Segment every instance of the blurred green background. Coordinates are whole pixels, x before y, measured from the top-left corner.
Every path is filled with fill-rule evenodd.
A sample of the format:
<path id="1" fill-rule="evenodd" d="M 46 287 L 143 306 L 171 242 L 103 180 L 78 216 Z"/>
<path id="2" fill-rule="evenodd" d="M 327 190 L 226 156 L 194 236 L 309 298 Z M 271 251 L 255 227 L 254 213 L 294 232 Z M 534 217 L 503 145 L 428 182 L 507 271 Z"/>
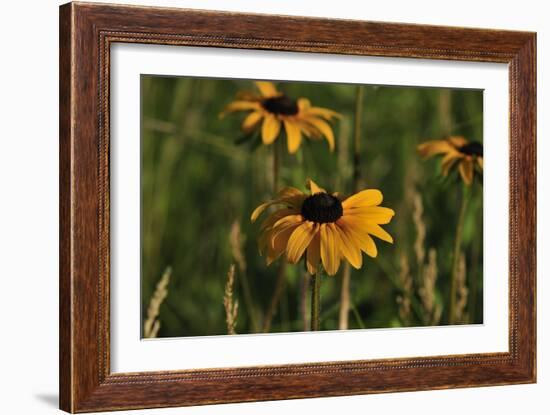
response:
<path id="1" fill-rule="evenodd" d="M 220 119 L 219 114 L 239 91 L 256 91 L 253 81 L 144 76 L 141 80 L 142 125 L 141 129 L 142 261 L 142 318 L 146 320 L 149 302 L 164 271 L 170 266 L 172 271 L 167 294 L 159 309 L 160 337 L 227 334 L 223 301 L 228 268 L 237 262 L 234 299 L 239 301 L 236 333 L 252 333 L 261 331 L 273 300 L 278 270 L 277 263 L 267 267 L 257 248 L 258 224 L 250 224 L 250 214 L 255 207 L 272 196 L 272 146 L 262 146 L 258 136 L 244 143 L 240 125 L 246 113 L 235 113 Z M 394 220 L 383 227 L 394 237 L 394 245 L 376 239 L 379 253 L 377 258 L 364 257 L 363 269 L 351 271 L 349 328 L 374 328 L 448 324 L 449 284 L 453 259 L 453 250 L 462 186 L 455 171 L 445 180 L 440 174 L 440 157 L 424 161 L 416 154 L 416 146 L 424 141 L 458 134 L 482 143 L 483 121 L 483 91 L 434 88 L 376 86 L 364 85 L 360 164 L 361 188 L 378 188 L 385 194 L 382 205 L 396 210 Z M 327 190 L 348 194 L 352 192 L 352 143 L 356 85 L 278 82 L 277 87 L 291 97 L 306 97 L 316 106 L 329 108 L 342 114 L 344 118 L 333 123 L 337 149 L 331 154 L 326 141 L 303 140 L 299 153 L 290 156 L 286 151 L 286 137 L 282 134 L 274 145 L 285 145 L 281 162 L 281 183 L 305 190 L 305 179 L 310 177 Z M 482 323 L 483 277 L 482 186 L 479 180 L 471 188 L 465 219 L 463 244 L 466 297 L 459 323 Z M 308 290 L 302 264 L 286 267 L 286 283 L 272 312 L 270 332 L 303 331 L 305 326 L 302 317 L 304 290 Z M 338 275 L 322 279 L 321 330 L 338 329 L 342 266 Z M 427 311 L 422 296 L 430 249 L 435 249 L 437 272 L 435 285 L 428 294 L 434 303 Z M 238 239 L 243 258 L 234 259 Z"/>

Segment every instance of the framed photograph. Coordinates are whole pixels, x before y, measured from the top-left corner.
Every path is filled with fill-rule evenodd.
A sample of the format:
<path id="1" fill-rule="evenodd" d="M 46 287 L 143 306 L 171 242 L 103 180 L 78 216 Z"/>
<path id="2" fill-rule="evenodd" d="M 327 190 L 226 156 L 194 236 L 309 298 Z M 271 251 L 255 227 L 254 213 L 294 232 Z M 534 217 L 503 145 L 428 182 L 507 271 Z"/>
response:
<path id="1" fill-rule="evenodd" d="M 536 222 L 536 34 L 523 32 L 81 3 L 70 3 L 60 7 L 60 407 L 68 413 L 527 383 L 536 382 L 535 284 Z"/>

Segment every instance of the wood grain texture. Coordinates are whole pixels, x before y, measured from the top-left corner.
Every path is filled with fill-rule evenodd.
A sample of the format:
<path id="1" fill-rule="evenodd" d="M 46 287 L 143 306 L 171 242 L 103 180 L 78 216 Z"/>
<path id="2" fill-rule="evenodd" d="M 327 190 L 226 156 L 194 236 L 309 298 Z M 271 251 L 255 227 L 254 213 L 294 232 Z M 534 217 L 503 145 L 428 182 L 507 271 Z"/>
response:
<path id="1" fill-rule="evenodd" d="M 72 311 L 71 301 L 73 291 L 71 287 L 71 257 L 72 247 L 70 234 L 71 218 L 71 148 L 72 134 L 71 121 L 73 117 L 71 106 L 72 98 L 71 89 L 72 22 L 69 7 L 60 9 L 60 28 L 59 75 L 60 79 L 59 92 L 60 111 L 59 116 L 60 145 L 59 164 L 60 175 L 59 180 L 60 195 L 59 204 L 59 220 L 60 249 L 59 268 L 60 272 L 59 295 L 59 316 L 60 332 L 59 347 L 60 351 L 59 372 L 62 378 L 60 382 L 60 393 L 59 400 L 61 409 L 72 410 L 72 387 L 73 383 L 72 372 L 72 323 L 71 319 Z"/>
<path id="2" fill-rule="evenodd" d="M 370 22 L 259 15 L 78 3 L 70 3 L 60 8 L 60 407 L 69 412 L 79 412 L 311 397 L 535 382 L 536 370 L 535 327 L 536 207 L 536 37 L 533 33 Z M 117 42 L 161 44 L 378 56 L 509 63 L 510 72 L 510 315 L 509 352 L 470 355 L 303 364 L 276 366 L 119 374 L 110 372 L 109 299 L 110 248 L 109 243 L 109 91 L 110 45 Z"/>

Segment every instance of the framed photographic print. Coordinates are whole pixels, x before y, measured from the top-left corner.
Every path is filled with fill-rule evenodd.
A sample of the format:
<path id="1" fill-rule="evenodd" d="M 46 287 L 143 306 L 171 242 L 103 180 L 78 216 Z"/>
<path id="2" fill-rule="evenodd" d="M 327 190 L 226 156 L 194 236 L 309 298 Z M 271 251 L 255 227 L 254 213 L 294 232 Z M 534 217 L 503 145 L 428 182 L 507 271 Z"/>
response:
<path id="1" fill-rule="evenodd" d="M 536 236 L 535 232 L 536 42 L 535 33 L 98 4 L 70 3 L 60 7 L 60 407 L 68 413 L 525 383 L 536 380 L 535 285 Z"/>

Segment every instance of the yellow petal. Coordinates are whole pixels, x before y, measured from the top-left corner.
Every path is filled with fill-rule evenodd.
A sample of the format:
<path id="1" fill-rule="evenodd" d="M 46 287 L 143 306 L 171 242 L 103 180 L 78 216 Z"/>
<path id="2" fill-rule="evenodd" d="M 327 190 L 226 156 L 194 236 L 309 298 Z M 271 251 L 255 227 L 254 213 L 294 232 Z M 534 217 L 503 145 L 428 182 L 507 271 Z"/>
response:
<path id="1" fill-rule="evenodd" d="M 266 208 L 272 205 L 277 204 L 286 204 L 295 209 L 300 209 L 303 201 L 306 197 L 304 193 L 297 189 L 292 187 L 285 187 L 279 191 L 276 198 L 260 205 L 254 210 L 251 216 L 251 222 L 255 222 L 260 215 L 264 212 Z"/>
<path id="2" fill-rule="evenodd" d="M 376 224 L 366 224 L 362 226 L 364 226 L 364 230 L 368 233 L 380 239 L 390 243 L 393 243 L 393 239 L 391 235 L 387 232 L 380 226 Z"/>
<path id="3" fill-rule="evenodd" d="M 354 240 L 347 235 L 345 227 L 341 227 L 332 223 L 330 225 L 336 237 L 337 241 L 340 248 L 341 255 L 346 258 L 353 267 L 357 269 L 360 269 L 362 265 L 362 258 L 361 251 L 358 244 L 356 244 Z"/>
<path id="4" fill-rule="evenodd" d="M 298 216 L 294 215 L 290 215 L 278 221 L 277 225 L 267 230 L 270 234 L 271 238 L 271 247 L 275 242 L 275 241 L 280 235 L 284 233 L 289 229 L 295 229 L 295 227 L 300 225 L 303 221 L 302 217 L 298 215 Z"/>
<path id="5" fill-rule="evenodd" d="M 296 188 L 289 186 L 285 187 L 278 191 L 276 198 L 282 200 L 282 199 L 286 199 L 298 196 L 304 196 L 305 194 L 300 190 Z"/>
<path id="6" fill-rule="evenodd" d="M 288 215 L 278 220 L 274 223 L 273 228 L 274 230 L 278 229 L 279 226 L 283 226 L 287 223 L 303 222 L 303 217 L 299 214 L 291 214 L 293 215 Z"/>
<path id="7" fill-rule="evenodd" d="M 383 200 L 383 195 L 379 190 L 375 189 L 366 189 L 355 194 L 349 197 L 342 202 L 342 206 L 349 209 L 353 208 L 373 206 L 379 205 Z"/>
<path id="8" fill-rule="evenodd" d="M 483 157 L 479 157 L 478 155 L 477 160 L 477 162 L 480 168 L 483 169 Z"/>
<path id="9" fill-rule="evenodd" d="M 451 144 L 457 148 L 459 148 L 468 144 L 468 140 L 461 136 L 452 136 L 448 138 L 448 140 Z"/>
<path id="10" fill-rule="evenodd" d="M 283 189 L 278 193 L 278 199 L 280 204 L 285 204 L 292 208 L 300 210 L 304 200 L 307 196 L 299 190 L 291 187 L 287 187 Z"/>
<path id="11" fill-rule="evenodd" d="M 364 239 L 360 241 L 365 245 L 361 246 L 365 253 L 370 256 L 374 258 L 377 256 L 377 248 L 375 243 L 373 239 L 367 234 L 363 235 Z"/>
<path id="12" fill-rule="evenodd" d="M 280 131 L 280 127 L 281 125 L 279 120 L 275 116 L 271 114 L 267 114 L 264 119 L 262 126 L 262 140 L 265 145 L 268 145 L 274 142 L 278 135 Z"/>
<path id="13" fill-rule="evenodd" d="M 297 101 L 297 103 L 299 111 L 301 111 L 308 110 L 311 106 L 310 100 L 306 98 L 299 98 Z"/>
<path id="14" fill-rule="evenodd" d="M 299 124 L 292 121 L 285 120 L 284 123 L 287 136 L 287 144 L 288 150 L 290 154 L 294 154 L 299 149 L 301 142 L 301 130 Z"/>
<path id="15" fill-rule="evenodd" d="M 309 273 L 313 275 L 317 273 L 320 256 L 320 230 L 318 225 L 316 231 L 316 232 L 307 249 L 306 254 L 306 266 Z"/>
<path id="16" fill-rule="evenodd" d="M 274 97 L 280 95 L 275 86 L 272 82 L 266 81 L 256 81 L 255 83 L 263 97 L 267 98 Z"/>
<path id="17" fill-rule="evenodd" d="M 300 224 L 300 221 L 287 227 L 283 230 L 276 233 L 273 231 L 270 242 L 268 245 L 268 252 L 266 260 L 268 266 L 269 265 L 285 252 L 288 241 L 291 235 L 294 231 Z"/>
<path id="18" fill-rule="evenodd" d="M 277 196 L 277 198 L 285 198 L 293 196 L 301 195 L 305 194 L 303 192 L 296 188 L 295 187 L 287 186 L 278 191 Z"/>
<path id="19" fill-rule="evenodd" d="M 306 185 L 310 191 L 310 194 L 322 193 L 326 193 L 326 190 L 322 188 L 321 188 L 311 179 L 307 179 L 306 184 Z"/>
<path id="20" fill-rule="evenodd" d="M 273 227 L 274 231 L 276 231 L 281 228 L 297 222 L 301 222 L 303 221 L 303 217 L 299 214 L 295 214 L 291 215 L 288 215 L 281 218 L 274 223 L 272 227 Z"/>
<path id="21" fill-rule="evenodd" d="M 365 207 L 350 209 L 344 209 L 344 217 L 348 217 L 352 219 L 362 220 L 365 224 L 386 224 L 390 222 L 395 213 L 392 209 L 387 208 L 378 206 L 372 206 L 370 207 Z"/>
<path id="22" fill-rule="evenodd" d="M 269 215 L 262 223 L 259 230 L 263 230 L 272 227 L 277 221 L 286 216 L 294 215 L 300 212 L 295 209 L 291 208 L 284 208 L 279 210 L 278 210 Z"/>
<path id="23" fill-rule="evenodd" d="M 297 120 L 294 121 L 298 123 L 299 123 L 302 132 L 306 137 L 314 139 L 318 139 L 322 138 L 322 134 L 318 130 L 308 123 Z"/>
<path id="24" fill-rule="evenodd" d="M 329 144 L 330 151 L 333 151 L 335 147 L 335 141 L 333 132 L 331 126 L 325 121 L 321 119 L 314 116 L 310 116 L 305 120 L 312 125 L 322 133 L 326 138 Z"/>
<path id="25" fill-rule="evenodd" d="M 254 210 L 252 213 L 251 218 L 251 222 L 255 222 L 257 219 L 266 208 L 271 205 L 275 203 L 274 201 L 269 201 L 271 202 L 267 202 L 260 205 L 256 208 Z"/>
<path id="26" fill-rule="evenodd" d="M 365 222 L 353 217 L 347 216 L 342 216 L 336 223 L 340 228 L 345 229 L 350 239 L 354 241 L 359 248 L 368 255 L 375 258 L 377 254 L 377 248 L 372 238 L 368 234 L 365 229 Z"/>
<path id="27" fill-rule="evenodd" d="M 452 151 L 452 152 L 447 153 L 442 160 L 441 164 L 443 176 L 447 176 L 450 169 L 455 163 L 458 160 L 464 156 L 460 153 L 456 151 Z"/>
<path id="28" fill-rule="evenodd" d="M 459 164 L 459 171 L 464 181 L 467 185 L 471 184 L 473 180 L 473 160 L 470 158 L 464 158 Z"/>
<path id="29" fill-rule="evenodd" d="M 237 100 L 248 101 L 254 101 L 259 102 L 263 98 L 259 95 L 257 93 L 245 90 L 242 90 L 237 92 L 236 96 Z"/>
<path id="30" fill-rule="evenodd" d="M 331 121 L 334 118 L 342 118 L 341 114 L 340 114 L 335 111 L 329 109 L 318 107 L 311 107 L 306 110 L 306 114 L 309 115 L 315 116 L 319 116 L 327 120 L 327 121 Z"/>
<path id="31" fill-rule="evenodd" d="M 280 192 L 278 197 L 279 201 L 278 203 L 283 204 L 295 209 L 300 210 L 304 200 L 307 196 L 299 190 L 288 186 L 284 192 Z"/>
<path id="32" fill-rule="evenodd" d="M 274 238 L 286 230 L 295 226 L 299 225 L 300 221 L 296 221 L 289 218 L 288 220 L 284 221 L 276 228 L 272 226 L 265 227 L 261 230 L 260 235 L 258 239 L 258 246 L 261 254 L 267 251 L 273 247 L 273 242 Z M 280 218 L 275 221 L 278 222 L 281 218 Z"/>
<path id="33" fill-rule="evenodd" d="M 234 101 L 227 105 L 223 111 L 220 115 L 221 118 L 225 116 L 228 113 L 237 111 L 256 110 L 262 109 L 260 103 L 253 101 Z"/>
<path id="34" fill-rule="evenodd" d="M 420 144 L 417 148 L 418 153 L 423 157 L 427 158 L 437 154 L 445 153 L 455 151 L 457 150 L 446 140 L 434 140 L 430 141 Z"/>
<path id="35" fill-rule="evenodd" d="M 320 250 L 322 263 L 324 268 L 328 275 L 335 275 L 339 269 L 340 261 L 340 255 L 338 247 L 336 243 L 334 234 L 331 228 L 326 224 L 320 224 L 320 237 L 321 241 Z"/>
<path id="36" fill-rule="evenodd" d="M 255 111 L 251 113 L 245 118 L 245 119 L 242 124 L 242 128 L 245 132 L 249 132 L 255 128 L 256 126 L 260 121 L 263 116 L 263 113 L 259 111 Z"/>
<path id="37" fill-rule="evenodd" d="M 303 223 L 294 230 L 287 243 L 286 254 L 288 261 L 293 264 L 297 263 L 300 259 L 317 232 L 317 224 L 308 221 Z"/>

